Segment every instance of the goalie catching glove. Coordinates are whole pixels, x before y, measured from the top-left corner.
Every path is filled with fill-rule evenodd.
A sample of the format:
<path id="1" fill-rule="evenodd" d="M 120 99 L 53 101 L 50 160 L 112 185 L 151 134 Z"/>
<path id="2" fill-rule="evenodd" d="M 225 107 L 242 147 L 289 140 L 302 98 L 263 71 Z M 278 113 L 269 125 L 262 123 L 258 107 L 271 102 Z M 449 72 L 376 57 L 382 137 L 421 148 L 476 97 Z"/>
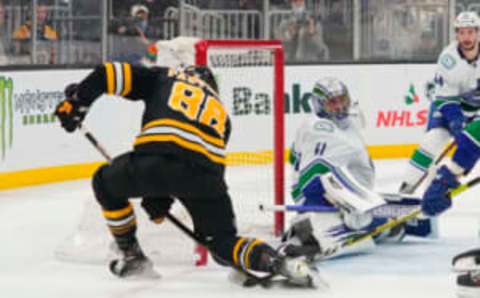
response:
<path id="1" fill-rule="evenodd" d="M 66 87 L 65 92 L 66 99 L 60 102 L 55 109 L 55 116 L 57 116 L 61 123 L 61 126 L 69 133 L 73 132 L 80 126 L 88 111 L 89 107 L 81 103 L 76 96 L 78 84 L 71 84 Z"/>

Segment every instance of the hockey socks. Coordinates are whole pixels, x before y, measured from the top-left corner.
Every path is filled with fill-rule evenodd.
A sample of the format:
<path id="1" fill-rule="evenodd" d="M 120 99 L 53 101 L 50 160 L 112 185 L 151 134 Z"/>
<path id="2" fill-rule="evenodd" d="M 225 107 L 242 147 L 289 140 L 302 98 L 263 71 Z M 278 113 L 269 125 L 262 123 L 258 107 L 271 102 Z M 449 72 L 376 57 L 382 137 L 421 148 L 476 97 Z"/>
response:
<path id="1" fill-rule="evenodd" d="M 135 236 L 136 228 L 136 219 L 133 207 L 129 202 L 126 207 L 120 209 L 114 210 L 103 210 L 102 213 L 106 220 L 108 228 L 114 237 L 120 249 L 122 250 L 129 247 L 130 243 Z"/>

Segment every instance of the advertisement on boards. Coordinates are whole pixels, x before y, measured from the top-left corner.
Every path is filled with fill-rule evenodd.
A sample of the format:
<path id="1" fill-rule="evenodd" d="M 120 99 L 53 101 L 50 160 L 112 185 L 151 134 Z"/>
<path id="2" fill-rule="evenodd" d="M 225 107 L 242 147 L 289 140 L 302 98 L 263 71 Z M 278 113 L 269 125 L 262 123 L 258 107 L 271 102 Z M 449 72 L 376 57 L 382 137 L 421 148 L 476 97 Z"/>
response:
<path id="1" fill-rule="evenodd" d="M 417 144 L 423 135 L 428 116 L 429 101 L 425 93 L 425 85 L 433 78 L 434 65 L 346 65 L 286 66 L 283 104 L 285 111 L 285 144 L 288 148 L 301 121 L 311 113 L 310 99 L 312 88 L 316 80 L 326 76 L 337 77 L 347 85 L 352 99 L 359 102 L 366 121 L 364 135 L 368 146 Z M 80 133 L 67 134 L 52 115 L 55 107 L 63 98 L 63 90 L 67 84 L 81 80 L 89 70 L 52 70 L 39 71 L 5 72 L 0 77 L 0 173 L 48 167 L 101 161 L 102 159 Z M 273 87 L 275 83 L 271 66 L 256 67 L 225 68 L 223 72 L 217 74 L 222 100 L 231 114 L 233 131 L 228 148 L 228 152 L 257 151 L 271 150 L 273 146 Z M 130 150 L 134 139 L 139 129 L 143 107 L 141 103 L 123 100 L 113 96 L 104 96 L 97 100 L 85 120 L 86 124 L 114 155 Z"/>

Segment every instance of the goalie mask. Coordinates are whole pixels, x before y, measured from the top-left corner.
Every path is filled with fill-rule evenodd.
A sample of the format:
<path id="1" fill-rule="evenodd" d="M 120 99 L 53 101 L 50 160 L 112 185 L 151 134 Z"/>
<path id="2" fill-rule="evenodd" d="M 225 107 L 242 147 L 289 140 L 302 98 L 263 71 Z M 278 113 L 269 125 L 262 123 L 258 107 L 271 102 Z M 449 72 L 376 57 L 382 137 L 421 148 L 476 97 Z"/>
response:
<path id="1" fill-rule="evenodd" d="M 192 65 L 194 66 L 189 66 L 183 71 L 189 75 L 196 76 L 198 77 L 209 85 L 214 91 L 218 93 L 218 87 L 214 76 L 210 68 L 206 66 L 200 65 Z"/>
<path id="2" fill-rule="evenodd" d="M 327 118 L 337 122 L 344 120 L 348 117 L 351 104 L 350 96 L 346 87 L 339 79 L 328 77 L 319 80 L 315 83 L 312 94 L 312 103 L 315 114 L 319 117 L 323 118 Z"/>

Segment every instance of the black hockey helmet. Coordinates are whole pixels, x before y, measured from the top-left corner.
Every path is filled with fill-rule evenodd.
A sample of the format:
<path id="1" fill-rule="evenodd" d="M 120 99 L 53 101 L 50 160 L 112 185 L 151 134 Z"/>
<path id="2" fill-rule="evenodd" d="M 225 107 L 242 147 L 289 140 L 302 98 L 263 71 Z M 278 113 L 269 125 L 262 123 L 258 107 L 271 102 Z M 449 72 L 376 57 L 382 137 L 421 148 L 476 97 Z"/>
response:
<path id="1" fill-rule="evenodd" d="M 216 82 L 215 78 L 211 70 L 208 66 L 202 65 L 191 65 L 193 66 L 189 66 L 183 71 L 188 74 L 190 75 L 197 76 L 202 80 L 208 84 L 214 91 L 218 93 L 218 86 Z"/>

